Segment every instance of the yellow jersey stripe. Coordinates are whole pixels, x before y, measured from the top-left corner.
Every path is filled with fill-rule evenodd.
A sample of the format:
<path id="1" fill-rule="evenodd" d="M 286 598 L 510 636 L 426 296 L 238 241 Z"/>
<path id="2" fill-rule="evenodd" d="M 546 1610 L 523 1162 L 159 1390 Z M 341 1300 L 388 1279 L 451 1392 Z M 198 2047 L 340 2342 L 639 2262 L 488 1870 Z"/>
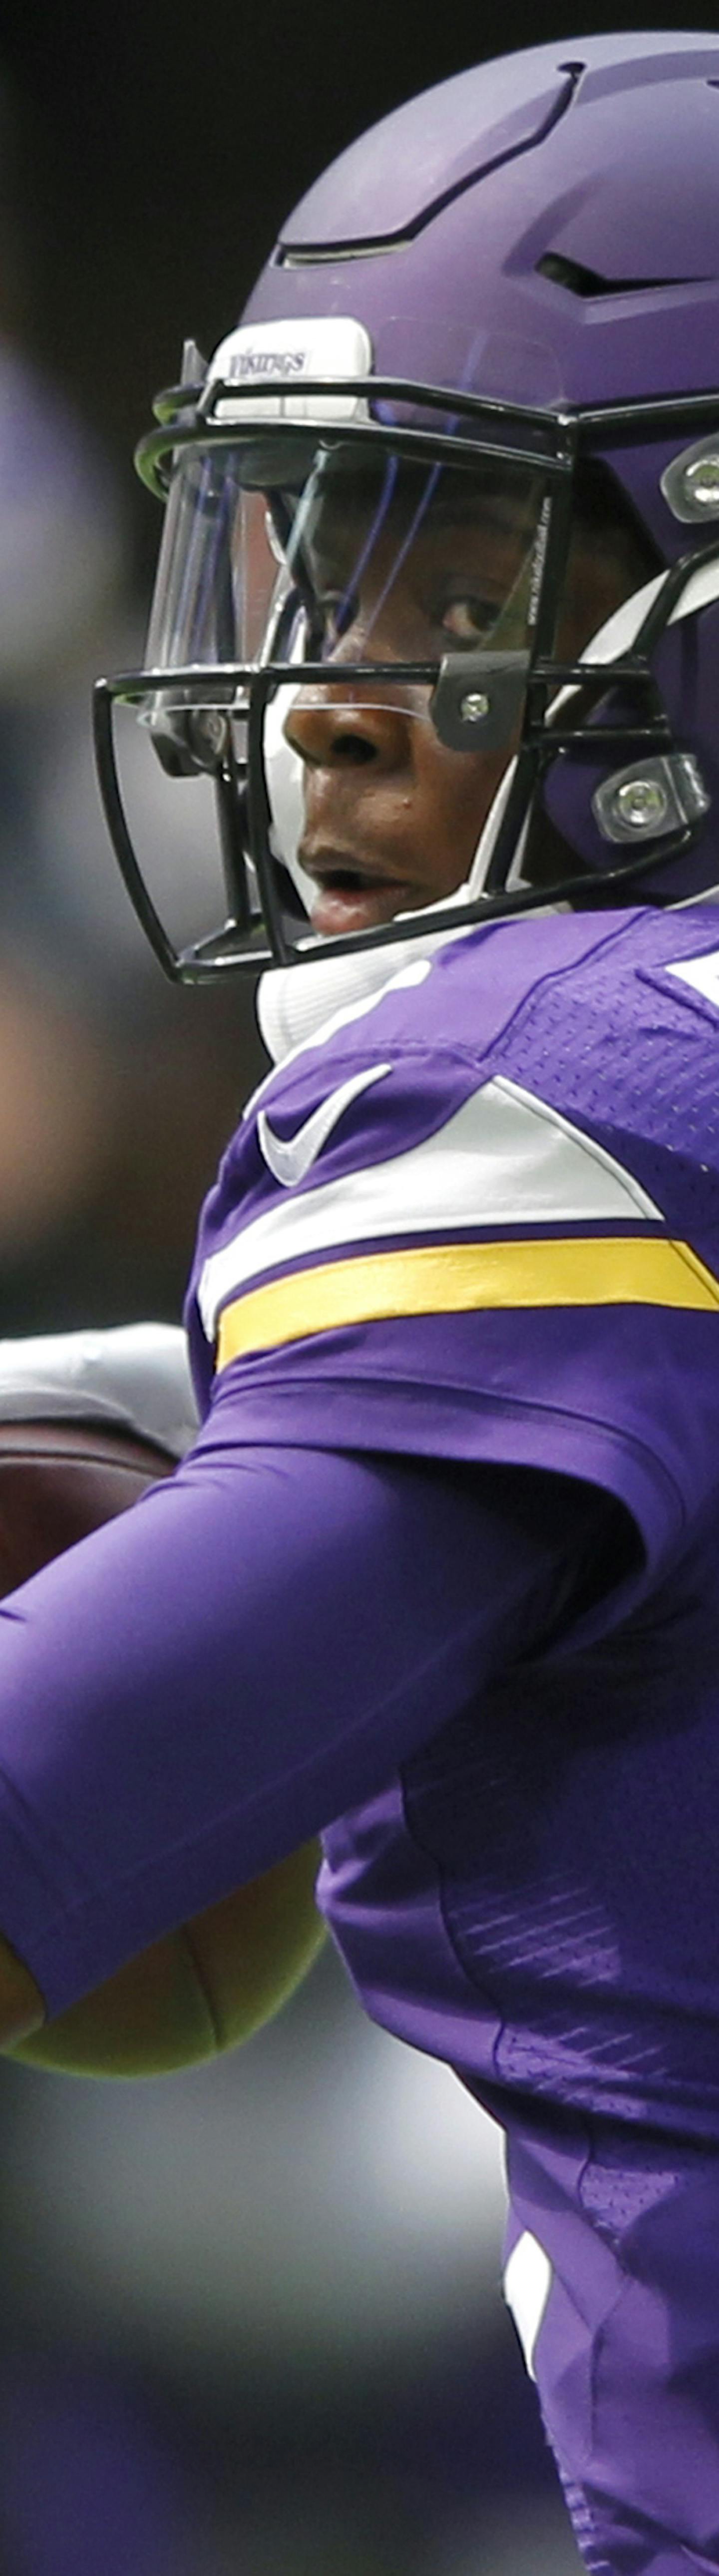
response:
<path id="1" fill-rule="evenodd" d="M 322 1332 L 376 1320 L 478 1310 L 616 1304 L 642 1304 L 708 1311 L 719 1308 L 719 1283 L 686 1244 L 655 1238 L 626 1236 L 441 1244 L 342 1259 L 276 1279 L 229 1302 L 218 1321 L 217 1369 L 248 1352 L 265 1350 Z"/>
<path id="2" fill-rule="evenodd" d="M 448 1119 L 417 1144 L 328 1182 L 316 1174 L 311 1188 L 277 1186 L 267 1204 L 202 1264 L 197 1304 L 208 1341 L 214 1341 L 218 1317 L 229 1301 L 299 1262 L 323 1264 L 416 1237 L 427 1247 L 459 1228 L 466 1240 L 484 1240 L 490 1224 L 496 1234 L 553 1230 L 557 1236 L 581 1224 L 611 1233 L 622 1225 L 639 1234 L 643 1224 L 662 1225 L 663 1212 L 619 1162 L 534 1095 L 499 1075 L 470 1095 Z"/>

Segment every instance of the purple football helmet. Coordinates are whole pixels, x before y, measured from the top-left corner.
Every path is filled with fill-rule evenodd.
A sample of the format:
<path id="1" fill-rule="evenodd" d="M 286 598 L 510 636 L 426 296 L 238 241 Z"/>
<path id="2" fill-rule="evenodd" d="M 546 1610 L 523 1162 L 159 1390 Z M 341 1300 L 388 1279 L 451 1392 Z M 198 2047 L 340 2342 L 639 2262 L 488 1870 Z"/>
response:
<path id="1" fill-rule="evenodd" d="M 330 716 L 331 758 L 356 769 L 374 758 L 373 724 L 391 716 L 421 750 L 438 745 L 464 785 L 477 779 L 477 830 L 459 853 L 457 883 L 430 909 L 436 930 L 548 905 L 682 904 L 719 898 L 719 36 L 657 33 L 544 45 L 468 71 L 411 101 L 344 152 L 291 215 L 242 317 L 206 368 L 188 343 L 181 385 L 157 401 L 158 426 L 139 446 L 139 471 L 167 505 L 145 668 L 96 684 L 96 741 L 105 811 L 128 889 L 162 965 L 182 980 L 315 956 L 304 820 L 310 755 L 295 710 Z M 192 797 L 202 869 L 190 899 L 173 874 L 173 802 Z M 335 936 L 338 951 L 428 932 L 418 898 L 371 928 Z M 596 567 L 597 614 L 588 633 L 570 613 L 577 544 Z M 155 752 L 150 793 L 141 785 L 138 744 Z M 138 856 L 130 806 L 151 846 Z M 159 809 L 167 797 L 167 856 Z"/>

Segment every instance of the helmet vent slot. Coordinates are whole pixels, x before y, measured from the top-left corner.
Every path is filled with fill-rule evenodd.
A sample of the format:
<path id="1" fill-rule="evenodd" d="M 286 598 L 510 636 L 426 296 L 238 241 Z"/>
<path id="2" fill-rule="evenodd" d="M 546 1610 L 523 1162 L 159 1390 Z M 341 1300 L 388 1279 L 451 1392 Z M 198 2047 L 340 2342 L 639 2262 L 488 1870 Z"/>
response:
<path id="1" fill-rule="evenodd" d="M 616 296 L 626 294 L 701 283 L 701 279 L 690 278 L 682 279 L 658 277 L 630 278 L 608 278 L 559 252 L 548 252 L 537 262 L 537 272 L 576 296 L 585 299 Z"/>

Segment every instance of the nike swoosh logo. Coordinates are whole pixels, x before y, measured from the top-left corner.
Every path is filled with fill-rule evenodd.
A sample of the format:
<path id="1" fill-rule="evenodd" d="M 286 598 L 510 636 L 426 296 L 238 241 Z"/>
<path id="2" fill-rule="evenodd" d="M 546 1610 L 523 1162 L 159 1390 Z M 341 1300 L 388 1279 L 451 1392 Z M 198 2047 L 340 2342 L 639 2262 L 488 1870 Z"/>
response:
<path id="1" fill-rule="evenodd" d="M 306 1177 L 338 1122 L 351 1104 L 367 1089 L 390 1071 L 391 1065 L 384 1063 L 364 1070 L 350 1078 L 327 1096 L 289 1140 L 277 1137 L 264 1110 L 257 1114 L 257 1135 L 262 1155 L 274 1179 L 284 1188 L 294 1187 Z"/>
<path id="2" fill-rule="evenodd" d="M 665 971 L 683 981 L 715 1005 L 719 1005 L 719 953 L 716 949 L 710 952 L 704 952 L 689 960 L 679 961 L 668 965 Z"/>

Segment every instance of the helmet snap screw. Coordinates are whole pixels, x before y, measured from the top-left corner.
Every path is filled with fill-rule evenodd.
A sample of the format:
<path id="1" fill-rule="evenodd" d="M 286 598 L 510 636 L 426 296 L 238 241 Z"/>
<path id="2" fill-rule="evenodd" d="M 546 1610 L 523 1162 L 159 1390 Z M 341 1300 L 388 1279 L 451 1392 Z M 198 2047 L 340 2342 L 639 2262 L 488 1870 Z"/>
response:
<path id="1" fill-rule="evenodd" d="M 685 469 L 684 482 L 687 497 L 697 507 L 715 513 L 719 510 L 719 453 L 714 452 L 696 459 Z"/>
<path id="2" fill-rule="evenodd" d="M 658 779 L 637 777 L 622 784 L 616 792 L 615 805 L 618 819 L 633 831 L 656 831 L 665 820 L 668 808 L 667 791 Z"/>
<path id="3" fill-rule="evenodd" d="M 467 693 L 462 700 L 460 706 L 460 715 L 463 720 L 472 723 L 478 723 L 486 720 L 490 712 L 491 702 L 489 697 L 485 692 L 476 691 Z"/>
<path id="4" fill-rule="evenodd" d="M 227 743 L 227 717 L 219 708 L 208 705 L 193 712 L 191 720 L 191 735 L 196 756 L 202 763 L 212 765 L 219 764 Z"/>
<path id="5" fill-rule="evenodd" d="M 710 439 L 705 432 L 704 437 L 674 457 L 660 478 L 660 489 L 675 518 L 686 525 L 719 517 L 719 444 L 715 433 Z"/>

